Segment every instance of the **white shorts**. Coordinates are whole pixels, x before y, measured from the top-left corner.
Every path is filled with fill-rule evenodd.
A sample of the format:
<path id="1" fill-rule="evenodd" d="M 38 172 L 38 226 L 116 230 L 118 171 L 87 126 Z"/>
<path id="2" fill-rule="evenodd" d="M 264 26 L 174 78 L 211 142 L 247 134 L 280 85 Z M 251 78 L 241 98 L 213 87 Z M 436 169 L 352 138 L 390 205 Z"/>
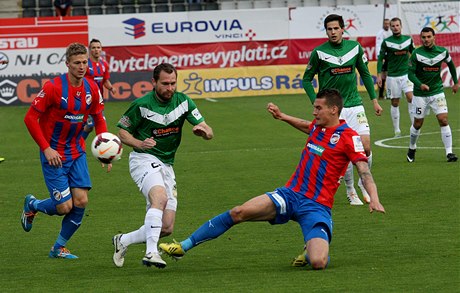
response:
<path id="1" fill-rule="evenodd" d="M 447 101 L 446 101 L 444 93 L 440 93 L 435 95 L 426 97 L 414 96 L 412 100 L 412 103 L 414 111 L 414 118 L 421 119 L 430 114 L 430 109 L 432 109 L 436 116 L 437 114 L 448 113 Z"/>
<path id="2" fill-rule="evenodd" d="M 132 151 L 129 156 L 129 167 L 131 176 L 146 199 L 148 209 L 150 205 L 148 193 L 153 186 L 163 186 L 166 190 L 168 200 L 165 209 L 176 211 L 177 209 L 177 191 L 174 171 L 171 165 L 162 163 L 157 157 L 150 154 L 144 153 L 133 152 Z"/>
<path id="3" fill-rule="evenodd" d="M 351 107 L 347 108 L 343 108 L 340 115 L 340 119 L 344 119 L 348 125 L 360 135 L 370 135 L 370 129 L 364 108 L 361 104 L 360 106 Z"/>
<path id="4" fill-rule="evenodd" d="M 402 92 L 406 93 L 411 92 L 413 92 L 413 83 L 408 79 L 408 75 L 402 75 L 404 76 L 394 77 L 388 76 L 386 80 L 386 85 L 387 89 L 386 90 L 388 99 L 400 99 L 402 95 Z"/>

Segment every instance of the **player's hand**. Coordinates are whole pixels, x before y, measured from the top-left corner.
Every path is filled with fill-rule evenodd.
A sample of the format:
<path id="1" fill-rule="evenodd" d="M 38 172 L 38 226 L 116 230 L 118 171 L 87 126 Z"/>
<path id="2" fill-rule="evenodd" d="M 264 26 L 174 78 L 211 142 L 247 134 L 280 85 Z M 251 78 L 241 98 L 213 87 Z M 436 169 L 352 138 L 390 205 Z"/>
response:
<path id="1" fill-rule="evenodd" d="M 116 91 L 114 87 L 112 87 L 109 91 L 113 94 L 111 95 L 115 95 L 116 93 Z"/>
<path id="2" fill-rule="evenodd" d="M 198 124 L 200 125 L 195 125 L 192 130 L 193 133 L 197 136 L 199 136 L 206 140 L 208 140 L 212 138 L 213 137 L 212 134 L 207 132 L 206 128 L 202 125 Z"/>
<path id="3" fill-rule="evenodd" d="M 151 138 L 146 138 L 145 140 L 141 142 L 141 144 L 139 148 L 145 150 L 145 149 L 149 149 L 153 148 L 156 144 L 156 142 L 153 137 L 149 137 Z"/>
<path id="4" fill-rule="evenodd" d="M 370 213 L 373 213 L 374 211 L 382 213 L 385 213 L 385 210 L 382 204 L 379 203 L 381 202 L 373 202 L 371 199 L 371 202 L 369 204 L 369 209 Z"/>
<path id="5" fill-rule="evenodd" d="M 379 88 L 383 87 L 382 86 L 382 79 L 380 74 L 379 74 L 376 81 Z"/>
<path id="6" fill-rule="evenodd" d="M 430 87 L 429 86 L 425 84 L 421 84 L 420 89 L 423 91 L 429 91 L 430 89 Z"/>
<path id="7" fill-rule="evenodd" d="M 112 164 L 110 163 L 111 164 L 107 164 L 107 173 L 109 173 L 110 172 L 112 168 Z M 101 163 L 102 168 L 105 168 L 105 164 L 103 163 Z"/>
<path id="8" fill-rule="evenodd" d="M 46 159 L 50 165 L 56 168 L 58 168 L 62 167 L 62 163 L 60 154 L 55 150 L 50 147 L 49 147 L 43 151 Z"/>
<path id="9" fill-rule="evenodd" d="M 373 103 L 374 108 L 375 112 L 375 115 L 380 116 L 382 115 L 383 110 L 381 106 L 379 104 L 376 98 L 375 100 L 374 98 Z"/>
<path id="10" fill-rule="evenodd" d="M 270 102 L 267 106 L 267 108 L 268 112 L 272 114 L 273 118 L 277 119 L 281 119 L 282 113 L 277 105 L 274 104 Z"/>
<path id="11" fill-rule="evenodd" d="M 452 91 L 454 94 L 457 93 L 459 86 L 458 82 L 456 85 L 455 83 L 452 87 Z"/>

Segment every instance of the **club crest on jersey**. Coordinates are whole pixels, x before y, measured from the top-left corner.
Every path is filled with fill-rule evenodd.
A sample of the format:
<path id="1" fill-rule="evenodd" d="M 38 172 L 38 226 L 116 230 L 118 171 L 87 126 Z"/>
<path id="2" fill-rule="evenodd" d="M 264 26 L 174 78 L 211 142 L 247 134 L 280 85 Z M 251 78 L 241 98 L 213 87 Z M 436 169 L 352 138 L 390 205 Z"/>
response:
<path id="1" fill-rule="evenodd" d="M 324 147 L 317 145 L 314 144 L 310 142 L 307 145 L 308 149 L 309 147 L 310 152 L 311 152 L 319 156 L 322 156 L 322 154 L 324 151 L 325 150 Z"/>
<path id="2" fill-rule="evenodd" d="M 331 136 L 330 141 L 330 143 L 335 145 L 336 144 L 339 142 L 340 138 L 340 134 L 339 133 L 335 133 Z"/>
<path id="3" fill-rule="evenodd" d="M 352 136 L 353 143 L 355 152 L 364 152 L 364 148 L 362 143 L 361 138 L 360 136 Z"/>
<path id="4" fill-rule="evenodd" d="M 91 104 L 92 98 L 91 93 L 87 92 L 86 94 L 85 101 L 86 99 L 86 104 L 89 105 Z"/>

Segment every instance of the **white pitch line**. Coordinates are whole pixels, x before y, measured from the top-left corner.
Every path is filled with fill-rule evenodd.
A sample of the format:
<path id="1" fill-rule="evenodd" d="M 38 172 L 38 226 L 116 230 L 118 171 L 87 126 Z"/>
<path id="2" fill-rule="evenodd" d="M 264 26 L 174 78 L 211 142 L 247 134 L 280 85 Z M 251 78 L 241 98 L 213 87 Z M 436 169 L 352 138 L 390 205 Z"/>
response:
<path id="1" fill-rule="evenodd" d="M 410 135 L 405 136 L 388 138 L 376 141 L 374 144 L 381 147 L 388 148 L 403 149 L 407 149 L 409 145 L 402 146 L 398 146 L 388 145 L 384 142 L 391 141 L 410 137 Z M 444 147 L 429 147 L 417 146 L 417 149 L 444 149 Z M 431 132 L 423 133 L 423 131 L 420 135 L 440 134 L 439 130 L 438 132 Z M 453 149 L 460 149 L 460 147 L 453 147 Z M 460 129 L 456 129 L 458 130 L 452 130 L 452 132 L 456 131 L 460 131 Z"/>

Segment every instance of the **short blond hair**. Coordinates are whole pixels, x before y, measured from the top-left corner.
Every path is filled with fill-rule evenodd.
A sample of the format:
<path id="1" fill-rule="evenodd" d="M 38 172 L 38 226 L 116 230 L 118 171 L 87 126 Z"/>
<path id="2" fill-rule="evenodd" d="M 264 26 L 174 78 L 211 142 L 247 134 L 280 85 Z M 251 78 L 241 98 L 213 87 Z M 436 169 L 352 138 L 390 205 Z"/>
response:
<path id="1" fill-rule="evenodd" d="M 72 43 L 67 47 L 66 52 L 66 61 L 70 61 L 70 57 L 76 55 L 88 54 L 86 46 L 80 43 Z"/>

